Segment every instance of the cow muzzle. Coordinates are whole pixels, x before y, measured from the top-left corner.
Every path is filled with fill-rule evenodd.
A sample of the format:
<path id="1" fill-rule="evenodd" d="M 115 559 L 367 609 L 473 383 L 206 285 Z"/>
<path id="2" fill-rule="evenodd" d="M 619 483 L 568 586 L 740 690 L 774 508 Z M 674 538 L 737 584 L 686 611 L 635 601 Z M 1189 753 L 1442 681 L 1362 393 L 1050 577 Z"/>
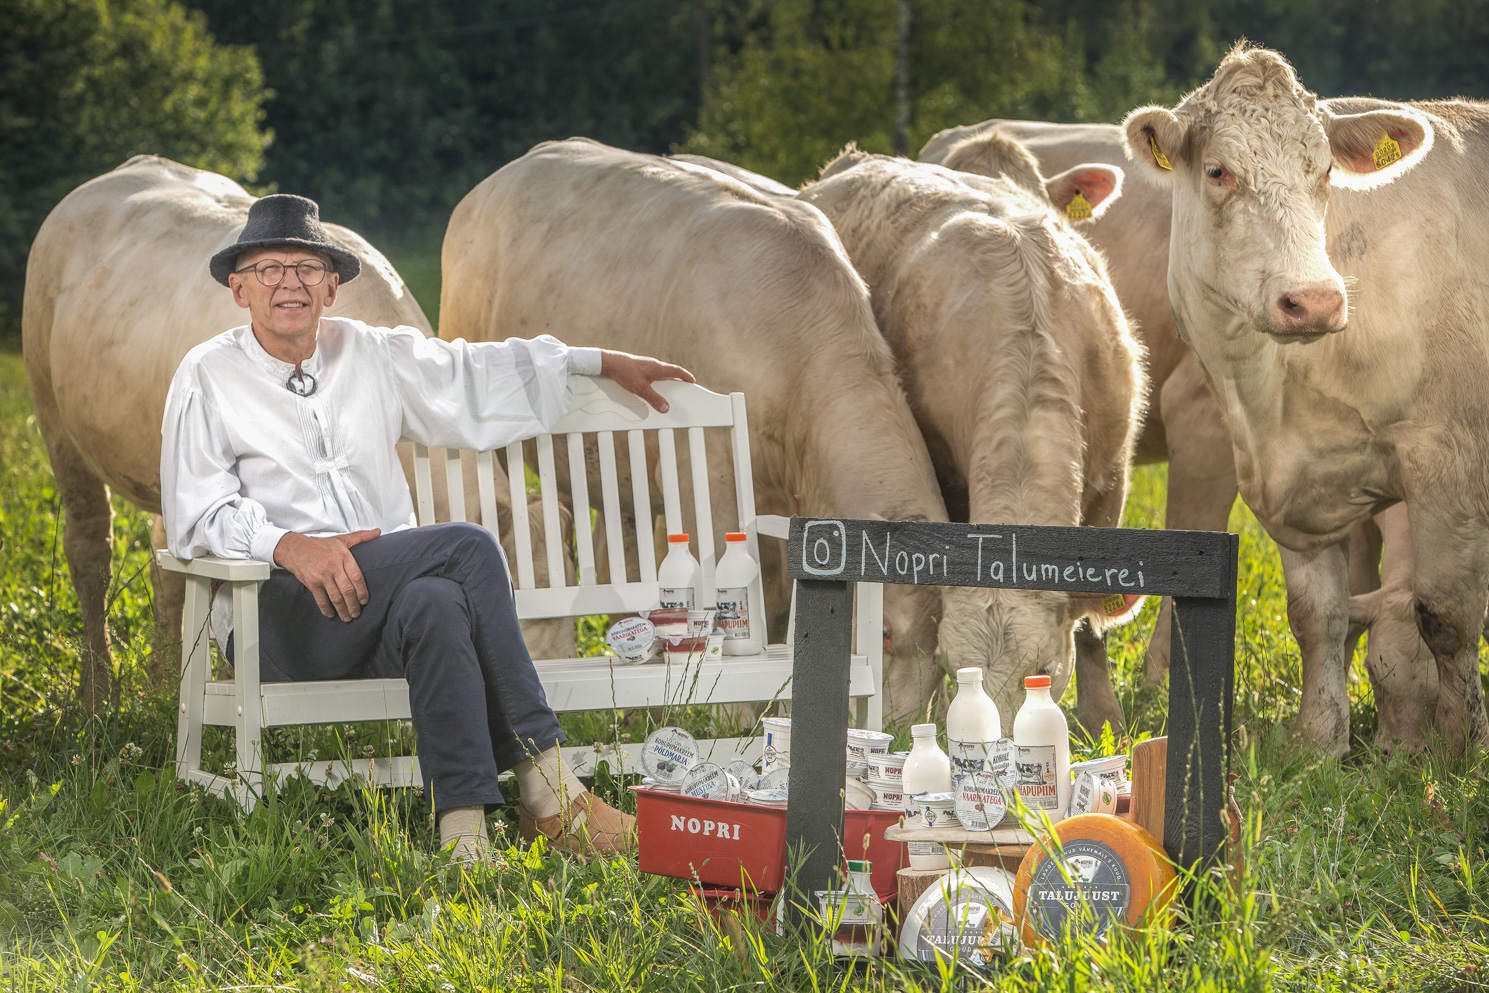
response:
<path id="1" fill-rule="evenodd" d="M 1282 293 L 1271 307 L 1267 332 L 1275 337 L 1288 341 L 1311 340 L 1343 329 L 1347 321 L 1347 297 L 1339 287 L 1324 282 L 1294 288 Z"/>

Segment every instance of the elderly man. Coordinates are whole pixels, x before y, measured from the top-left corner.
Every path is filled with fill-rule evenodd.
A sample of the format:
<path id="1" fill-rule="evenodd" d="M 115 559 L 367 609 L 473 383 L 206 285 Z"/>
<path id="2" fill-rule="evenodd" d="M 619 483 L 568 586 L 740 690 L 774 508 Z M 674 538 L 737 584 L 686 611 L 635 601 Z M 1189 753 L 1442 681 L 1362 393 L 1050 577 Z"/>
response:
<path id="1" fill-rule="evenodd" d="M 356 256 L 332 244 L 310 199 L 275 194 L 254 203 L 238 242 L 213 256 L 209 270 L 249 313 L 251 323 L 224 332 L 189 351 L 173 377 L 164 418 L 161 481 L 169 551 L 185 559 L 202 554 L 269 561 L 275 566 L 260 595 L 260 657 L 264 681 L 399 676 L 407 678 L 421 768 L 431 790 L 442 842 L 464 860 L 478 857 L 486 842 L 485 811 L 502 800 L 497 774 L 512 768 L 521 792 L 521 833 L 568 851 L 613 854 L 635 847 L 634 820 L 587 793 L 559 756 L 562 735 L 522 640 L 504 555 L 489 531 L 459 522 L 415 529 L 412 502 L 394 447 L 405 436 L 431 446 L 489 450 L 547 431 L 568 408 L 574 375 L 606 375 L 662 411 L 667 405 L 650 385 L 658 379 L 694 380 L 687 370 L 651 359 L 596 349 L 567 347 L 551 336 L 486 343 L 427 339 L 414 328 L 374 328 L 354 320 L 321 316 L 361 267 Z M 214 634 L 231 657 L 225 613 L 214 604 Z"/>

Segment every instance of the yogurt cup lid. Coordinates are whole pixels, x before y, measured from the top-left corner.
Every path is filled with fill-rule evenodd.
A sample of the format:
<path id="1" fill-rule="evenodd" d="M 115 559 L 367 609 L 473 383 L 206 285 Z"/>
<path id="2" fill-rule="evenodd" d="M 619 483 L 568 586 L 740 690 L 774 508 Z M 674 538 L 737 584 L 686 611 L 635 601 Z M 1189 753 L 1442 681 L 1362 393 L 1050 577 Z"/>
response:
<path id="1" fill-rule="evenodd" d="M 1081 771 L 1090 771 L 1097 774 L 1109 772 L 1119 772 L 1125 770 L 1128 759 L 1128 755 L 1113 755 L 1071 763 L 1069 768 L 1072 776 L 1078 775 Z"/>
<path id="2" fill-rule="evenodd" d="M 988 830 L 1002 821 L 1007 809 L 1007 802 L 997 775 L 987 771 L 977 771 L 963 778 L 956 796 L 955 810 L 960 821 L 970 830 Z"/>
<path id="3" fill-rule="evenodd" d="M 937 792 L 933 793 L 927 792 L 925 793 L 915 794 L 913 798 L 917 801 L 923 804 L 948 805 L 953 804 L 956 799 L 956 794 L 951 792 Z"/>
<path id="4" fill-rule="evenodd" d="M 641 763 L 643 771 L 661 783 L 680 786 L 686 778 L 690 769 L 697 763 L 698 749 L 697 743 L 693 736 L 682 728 L 669 726 L 658 729 L 648 736 L 642 748 Z"/>
<path id="5" fill-rule="evenodd" d="M 769 773 L 762 776 L 760 780 L 760 789 L 765 790 L 785 790 L 789 783 L 789 767 L 775 768 Z"/>
<path id="6" fill-rule="evenodd" d="M 651 654 L 656 638 L 656 628 L 649 620 L 639 617 L 624 618 L 610 627 L 606 635 L 607 646 L 618 656 L 629 659 L 639 656 L 643 658 Z"/>
<path id="7" fill-rule="evenodd" d="M 682 795 L 703 799 L 727 800 L 730 794 L 728 773 L 721 767 L 711 762 L 700 762 L 690 769 L 682 785 Z"/>
<path id="8" fill-rule="evenodd" d="M 788 791 L 784 789 L 759 789 L 757 790 L 746 790 L 745 794 L 749 801 L 753 803 L 771 805 L 777 805 L 786 803 L 788 798 Z"/>
<path id="9" fill-rule="evenodd" d="M 787 717 L 778 717 L 769 716 L 761 718 L 761 724 L 779 728 L 789 728 L 791 725 L 791 718 Z"/>
<path id="10" fill-rule="evenodd" d="M 847 732 L 848 737 L 871 741 L 885 741 L 892 740 L 893 736 L 884 732 L 853 728 L 849 728 Z"/>

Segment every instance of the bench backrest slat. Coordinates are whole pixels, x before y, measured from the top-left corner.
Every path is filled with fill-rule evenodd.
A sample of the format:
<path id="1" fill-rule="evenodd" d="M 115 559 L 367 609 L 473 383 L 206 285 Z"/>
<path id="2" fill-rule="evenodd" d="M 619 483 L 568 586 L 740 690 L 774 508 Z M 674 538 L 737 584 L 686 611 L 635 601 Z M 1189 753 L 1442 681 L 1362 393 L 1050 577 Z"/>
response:
<path id="1" fill-rule="evenodd" d="M 562 548 L 563 533 L 558 495 L 559 490 L 553 450 L 553 435 L 545 434 L 537 437 L 538 468 L 543 516 L 544 533 L 549 587 L 561 587 L 565 585 L 565 575 Z"/>
<path id="2" fill-rule="evenodd" d="M 583 434 L 571 431 L 567 436 L 571 495 L 575 536 L 575 546 L 578 569 L 577 574 L 578 585 L 593 586 L 597 581 L 594 555 L 586 463 Z"/>
<path id="3" fill-rule="evenodd" d="M 705 446 L 704 428 L 698 427 L 688 428 L 689 457 L 694 493 L 694 516 L 696 533 L 693 537 L 693 547 L 702 567 L 703 577 L 703 587 L 698 592 L 701 601 L 699 607 L 716 607 L 716 593 L 713 581 L 716 554 L 713 527 L 707 457 Z"/>
<path id="4" fill-rule="evenodd" d="M 603 516 L 606 538 L 606 552 L 610 583 L 625 583 L 628 577 L 624 545 L 624 528 L 621 510 L 619 481 L 613 431 L 602 431 L 597 433 L 597 443 L 601 481 Z"/>
<path id="5" fill-rule="evenodd" d="M 478 452 L 476 459 L 481 520 L 488 530 L 497 531 L 493 524 L 499 520 L 495 494 L 494 463 L 493 454 L 489 451 Z"/>
<path id="6" fill-rule="evenodd" d="M 435 522 L 435 514 L 431 476 L 429 451 L 427 447 L 418 443 L 413 443 L 414 458 L 417 522 L 422 525 Z"/>
<path id="7" fill-rule="evenodd" d="M 533 590 L 536 586 L 526 486 L 526 466 L 522 442 L 515 442 L 507 446 L 507 468 L 513 525 L 513 539 L 516 551 L 517 565 L 517 589 L 522 590 Z"/>
<path id="8" fill-rule="evenodd" d="M 651 504 L 649 473 L 647 469 L 644 431 L 631 429 L 627 434 L 633 494 L 633 507 L 638 529 L 651 519 L 649 511 Z M 652 541 L 641 540 L 643 536 L 638 534 L 637 548 L 639 576 L 640 581 L 655 584 L 657 580 L 657 565 L 654 545 Z"/>
<path id="9" fill-rule="evenodd" d="M 455 448 L 446 448 L 445 453 L 445 467 L 447 486 L 449 497 L 450 520 L 464 522 L 468 520 L 465 504 L 463 475 L 460 450 Z"/>

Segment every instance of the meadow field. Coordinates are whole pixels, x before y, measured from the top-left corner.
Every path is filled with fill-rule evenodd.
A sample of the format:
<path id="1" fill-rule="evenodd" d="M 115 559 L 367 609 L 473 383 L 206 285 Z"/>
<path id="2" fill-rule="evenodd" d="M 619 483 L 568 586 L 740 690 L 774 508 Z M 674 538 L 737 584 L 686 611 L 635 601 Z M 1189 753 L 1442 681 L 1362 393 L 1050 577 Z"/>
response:
<path id="1" fill-rule="evenodd" d="M 67 705 L 81 626 L 61 550 L 60 505 L 27 394 L 21 360 L 13 351 L 0 358 L 0 990 L 31 990 L 690 991 L 958 990 L 985 982 L 965 968 L 938 970 L 884 961 L 858 972 L 835 966 L 818 942 L 776 936 L 749 922 L 717 923 L 688 899 L 682 881 L 641 875 L 634 859 L 584 861 L 515 843 L 515 807 L 491 816 L 492 833 L 512 845 L 499 863 L 459 869 L 441 855 L 423 796 L 292 783 L 244 819 L 230 804 L 176 784 L 172 773 L 175 685 L 151 686 L 146 673 L 154 636 L 148 570 L 148 516 L 116 500 L 110 620 L 122 686 L 120 710 L 106 719 L 84 717 Z M 1385 756 L 1370 748 L 1375 716 L 1368 680 L 1357 662 L 1351 681 L 1354 754 L 1344 762 L 1296 754 L 1286 746 L 1285 726 L 1295 713 L 1300 671 L 1275 550 L 1243 506 L 1230 519 L 1241 540 L 1233 769 L 1246 822 L 1246 897 L 1216 894 L 1173 929 L 1014 958 L 985 980 L 997 988 L 1023 991 L 1472 990 L 1489 985 L 1489 786 L 1482 757 Z M 1163 734 L 1166 695 L 1144 686 L 1142 654 L 1155 612 L 1153 605 L 1108 639 L 1121 698 L 1136 736 Z M 271 757 L 377 753 L 409 737 L 408 729 L 356 726 L 283 733 L 269 741 Z M 1138 469 L 1126 517 L 1129 527 L 1161 524 L 1165 476 L 1162 466 Z M 606 779 L 596 790 L 627 804 L 623 783 Z"/>

